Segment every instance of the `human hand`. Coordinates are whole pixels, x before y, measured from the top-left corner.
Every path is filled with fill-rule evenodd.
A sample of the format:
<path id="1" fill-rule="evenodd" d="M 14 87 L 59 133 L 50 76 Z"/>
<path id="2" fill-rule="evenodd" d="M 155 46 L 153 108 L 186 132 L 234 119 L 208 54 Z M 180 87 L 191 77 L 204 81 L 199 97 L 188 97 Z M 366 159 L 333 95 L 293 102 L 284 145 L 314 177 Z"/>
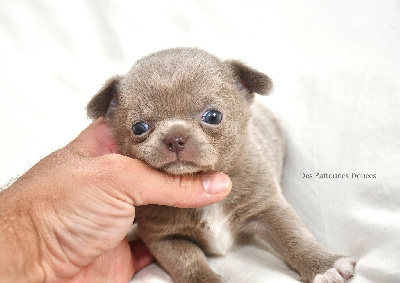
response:
<path id="1" fill-rule="evenodd" d="M 137 270 L 152 261 L 148 251 L 141 245 L 134 245 L 133 254 L 125 237 L 135 217 L 135 206 L 151 204 L 159 204 L 180 207 L 201 207 L 221 200 L 229 194 L 232 185 L 229 177 L 221 173 L 212 173 L 203 175 L 171 176 L 153 169 L 140 161 L 117 154 L 118 150 L 117 145 L 110 135 L 108 127 L 103 120 L 99 119 L 82 132 L 78 137 L 65 147 L 51 154 L 39 162 L 7 189 L 0 193 L 0 277 L 8 281 L 100 281 L 127 282 Z"/>

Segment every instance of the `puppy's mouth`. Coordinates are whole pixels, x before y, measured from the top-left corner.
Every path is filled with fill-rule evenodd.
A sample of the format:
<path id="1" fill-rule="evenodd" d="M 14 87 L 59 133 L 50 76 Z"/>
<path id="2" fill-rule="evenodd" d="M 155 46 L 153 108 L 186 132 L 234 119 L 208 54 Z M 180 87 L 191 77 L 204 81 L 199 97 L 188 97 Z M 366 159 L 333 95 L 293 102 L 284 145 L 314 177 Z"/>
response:
<path id="1" fill-rule="evenodd" d="M 202 166 L 200 166 L 195 163 L 191 161 L 187 161 L 179 160 L 179 159 L 172 162 L 170 162 L 162 166 L 160 169 L 170 174 L 176 175 L 189 174 L 193 174 L 201 172 L 211 171 L 213 169 L 211 168 L 205 168 Z"/>

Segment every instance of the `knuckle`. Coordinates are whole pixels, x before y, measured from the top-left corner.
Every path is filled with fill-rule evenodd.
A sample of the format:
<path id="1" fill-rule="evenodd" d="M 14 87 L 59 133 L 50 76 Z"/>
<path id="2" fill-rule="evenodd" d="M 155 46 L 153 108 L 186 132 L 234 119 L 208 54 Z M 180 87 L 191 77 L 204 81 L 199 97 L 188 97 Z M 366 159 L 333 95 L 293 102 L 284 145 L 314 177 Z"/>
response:
<path id="1" fill-rule="evenodd" d="M 132 166 L 132 162 L 135 162 L 135 160 L 118 154 L 112 153 L 113 154 L 108 154 L 98 157 L 100 170 L 105 174 L 112 175 L 118 175 L 119 172 L 123 172 L 135 167 Z"/>
<path id="2" fill-rule="evenodd" d="M 103 163 L 104 163 L 103 165 L 108 168 L 115 168 L 115 167 L 120 165 L 121 161 L 120 155 L 116 154 L 108 154 L 98 157 L 98 159 Z"/>
<path id="3" fill-rule="evenodd" d="M 103 155 L 95 158 L 93 161 L 94 166 L 93 171 L 93 175 L 91 176 L 97 179 L 112 181 L 116 178 L 118 178 L 118 172 L 122 171 L 125 165 L 124 166 L 124 161 L 116 154 L 106 154 L 108 155 Z"/>
<path id="4" fill-rule="evenodd" d="M 187 192 L 189 193 L 194 190 L 198 187 L 198 183 L 197 176 L 195 175 L 173 175 L 172 182 L 175 187 L 179 187 L 179 189 L 185 192 Z"/>

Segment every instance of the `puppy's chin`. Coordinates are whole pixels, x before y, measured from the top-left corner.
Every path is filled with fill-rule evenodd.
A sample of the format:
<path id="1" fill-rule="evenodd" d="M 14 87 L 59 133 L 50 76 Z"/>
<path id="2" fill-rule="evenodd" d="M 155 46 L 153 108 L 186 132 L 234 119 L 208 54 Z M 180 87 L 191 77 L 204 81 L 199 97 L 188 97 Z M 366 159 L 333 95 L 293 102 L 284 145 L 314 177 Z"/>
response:
<path id="1" fill-rule="evenodd" d="M 206 167 L 208 168 L 201 167 L 192 162 L 177 160 L 179 161 L 172 162 L 165 165 L 161 168 L 160 169 L 165 172 L 174 175 L 193 174 L 201 172 L 205 172 L 210 171 L 213 169 L 210 167 Z"/>

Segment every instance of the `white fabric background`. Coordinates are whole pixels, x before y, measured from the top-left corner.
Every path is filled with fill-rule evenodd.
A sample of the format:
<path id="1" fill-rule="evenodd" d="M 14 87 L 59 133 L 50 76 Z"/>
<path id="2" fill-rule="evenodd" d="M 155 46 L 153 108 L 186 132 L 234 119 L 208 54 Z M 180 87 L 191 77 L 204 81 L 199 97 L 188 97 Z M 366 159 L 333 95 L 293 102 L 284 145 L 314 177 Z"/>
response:
<path id="1" fill-rule="evenodd" d="M 288 139 L 288 152 L 283 183 L 284 193 L 317 239 L 336 252 L 350 255 L 358 260 L 354 282 L 400 282 L 400 128 L 400 3 L 396 0 L 320 1 L 316 0 L 250 1 L 227 0 L 179 1 L 175 0 L 119 1 L 94 0 L 90 1 L 0 0 L 0 183 L 4 184 L 11 178 L 21 174 L 42 157 L 72 140 L 89 122 L 85 115 L 85 105 L 109 76 L 126 72 L 136 59 L 163 48 L 179 46 L 195 46 L 206 49 L 222 58 L 237 58 L 270 75 L 275 84 L 274 94 L 264 100 L 282 121 Z M 252 246 L 240 248 L 224 258 L 209 259 L 211 266 L 229 282 L 294 282 L 300 277 L 271 255 Z M 170 280 L 155 264 L 136 275 L 133 282 L 164 282 Z M 315 173 L 350 174 L 348 179 L 317 179 Z M 377 174 L 375 179 L 353 179 L 351 173 Z M 314 175 L 309 179 L 303 178 L 303 173 Z"/>

